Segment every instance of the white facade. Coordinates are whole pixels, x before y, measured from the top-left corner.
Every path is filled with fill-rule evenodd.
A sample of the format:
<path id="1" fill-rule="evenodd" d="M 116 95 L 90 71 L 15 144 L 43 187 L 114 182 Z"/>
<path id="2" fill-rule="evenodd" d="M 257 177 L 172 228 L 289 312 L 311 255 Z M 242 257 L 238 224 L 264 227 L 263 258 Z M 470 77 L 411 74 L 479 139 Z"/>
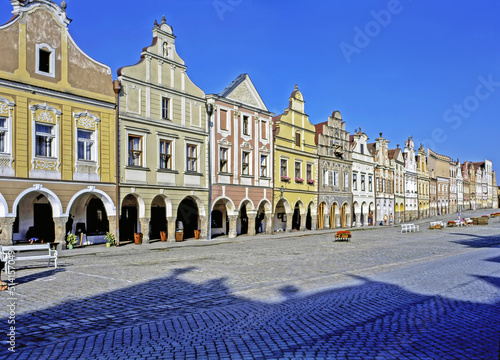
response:
<path id="1" fill-rule="evenodd" d="M 351 142 L 350 142 L 352 154 L 352 179 L 353 207 L 354 222 L 356 227 L 364 226 L 368 226 L 368 216 L 370 212 L 375 210 L 375 199 L 374 184 L 375 182 L 373 157 L 370 153 L 367 147 L 368 136 L 359 129 L 355 134 L 351 136 Z"/>
<path id="2" fill-rule="evenodd" d="M 463 177 L 461 171 L 461 165 L 459 161 L 457 161 L 456 170 L 456 175 L 457 191 L 458 211 L 462 211 L 464 208 L 464 192 Z"/>
<path id="3" fill-rule="evenodd" d="M 409 137 L 407 141 L 405 141 L 404 155 L 405 171 L 405 220 L 415 220 L 418 216 L 418 182 L 417 171 L 416 154 L 412 137 Z"/>

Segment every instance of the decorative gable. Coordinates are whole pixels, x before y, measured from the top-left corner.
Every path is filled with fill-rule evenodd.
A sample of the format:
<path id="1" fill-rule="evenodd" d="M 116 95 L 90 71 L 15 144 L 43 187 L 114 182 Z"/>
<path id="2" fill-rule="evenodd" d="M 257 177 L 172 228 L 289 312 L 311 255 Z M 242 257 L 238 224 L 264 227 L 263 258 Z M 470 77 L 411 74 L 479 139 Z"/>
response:
<path id="1" fill-rule="evenodd" d="M 267 111 L 268 110 L 262 99 L 256 89 L 249 77 L 248 74 L 242 74 L 235 79 L 230 85 L 219 94 L 219 96 L 245 104 L 254 107 Z"/>

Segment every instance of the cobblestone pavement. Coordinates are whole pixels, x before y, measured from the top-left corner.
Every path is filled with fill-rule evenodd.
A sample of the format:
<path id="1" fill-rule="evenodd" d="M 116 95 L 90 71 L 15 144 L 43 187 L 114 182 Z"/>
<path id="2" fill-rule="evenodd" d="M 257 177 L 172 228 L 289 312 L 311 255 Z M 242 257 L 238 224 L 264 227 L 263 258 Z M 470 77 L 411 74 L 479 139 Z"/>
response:
<path id="1" fill-rule="evenodd" d="M 490 225 L 429 231 L 429 221 L 417 221 L 422 225 L 419 233 L 401 234 L 398 228 L 379 228 L 355 231 L 351 242 L 335 242 L 331 231 L 193 241 L 107 248 L 98 246 L 61 252 L 58 270 L 37 266 L 21 267 L 16 270 L 16 286 L 12 297 L 6 292 L 0 294 L 0 359 L 402 359 L 499 359 L 500 350 L 500 219 L 490 219 Z M 11 302 L 15 304 L 15 353 L 8 351 L 9 314 Z M 492 211 L 477 211 L 481 215 Z"/>

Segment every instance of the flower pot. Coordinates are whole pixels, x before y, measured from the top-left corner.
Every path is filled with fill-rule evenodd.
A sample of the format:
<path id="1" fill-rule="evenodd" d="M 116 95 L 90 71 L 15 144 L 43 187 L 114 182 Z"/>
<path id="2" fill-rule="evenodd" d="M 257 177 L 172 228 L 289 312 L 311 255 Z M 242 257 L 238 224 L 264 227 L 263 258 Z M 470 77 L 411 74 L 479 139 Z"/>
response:
<path id="1" fill-rule="evenodd" d="M 195 239 L 199 239 L 200 237 L 200 230 L 194 230 L 194 233 Z"/>
<path id="2" fill-rule="evenodd" d="M 112 245 L 110 243 L 106 243 L 106 247 L 110 247 Z"/>
<path id="3" fill-rule="evenodd" d="M 72 244 L 68 244 L 67 247 L 69 249 L 73 249 L 73 245 Z"/>
<path id="4" fill-rule="evenodd" d="M 162 242 L 166 242 L 167 240 L 167 232 L 163 231 L 161 231 L 160 234 L 161 240 Z"/>
<path id="5" fill-rule="evenodd" d="M 182 242 L 183 240 L 183 230 L 178 230 L 177 232 L 176 230 L 175 236 L 176 242 Z"/>
<path id="6" fill-rule="evenodd" d="M 142 240 L 143 234 L 141 233 L 134 233 L 134 241 L 136 245 L 140 245 L 142 244 Z"/>

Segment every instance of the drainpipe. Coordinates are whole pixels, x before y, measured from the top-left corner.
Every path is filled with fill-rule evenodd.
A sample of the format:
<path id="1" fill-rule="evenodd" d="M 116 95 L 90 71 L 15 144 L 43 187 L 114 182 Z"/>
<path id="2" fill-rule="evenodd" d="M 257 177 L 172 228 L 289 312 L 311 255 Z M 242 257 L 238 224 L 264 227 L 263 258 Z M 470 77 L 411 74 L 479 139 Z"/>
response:
<path id="1" fill-rule="evenodd" d="M 115 93 L 115 150 L 115 184 L 116 220 L 115 219 L 116 227 L 116 242 L 119 246 L 119 236 L 120 202 L 119 191 L 120 177 L 119 146 L 119 94 L 121 90 L 121 85 L 119 80 L 115 79 L 113 82 L 113 89 Z"/>
<path id="2" fill-rule="evenodd" d="M 213 127 L 212 116 L 214 108 L 213 103 L 207 103 L 206 109 L 208 116 L 208 175 L 208 181 L 209 179 L 208 188 L 209 191 L 208 196 L 208 232 L 207 236 L 209 241 L 211 238 L 211 229 L 212 213 L 211 209 L 212 205 L 212 165 L 211 167 L 212 162 L 211 149 L 212 143 L 211 128 Z"/>

